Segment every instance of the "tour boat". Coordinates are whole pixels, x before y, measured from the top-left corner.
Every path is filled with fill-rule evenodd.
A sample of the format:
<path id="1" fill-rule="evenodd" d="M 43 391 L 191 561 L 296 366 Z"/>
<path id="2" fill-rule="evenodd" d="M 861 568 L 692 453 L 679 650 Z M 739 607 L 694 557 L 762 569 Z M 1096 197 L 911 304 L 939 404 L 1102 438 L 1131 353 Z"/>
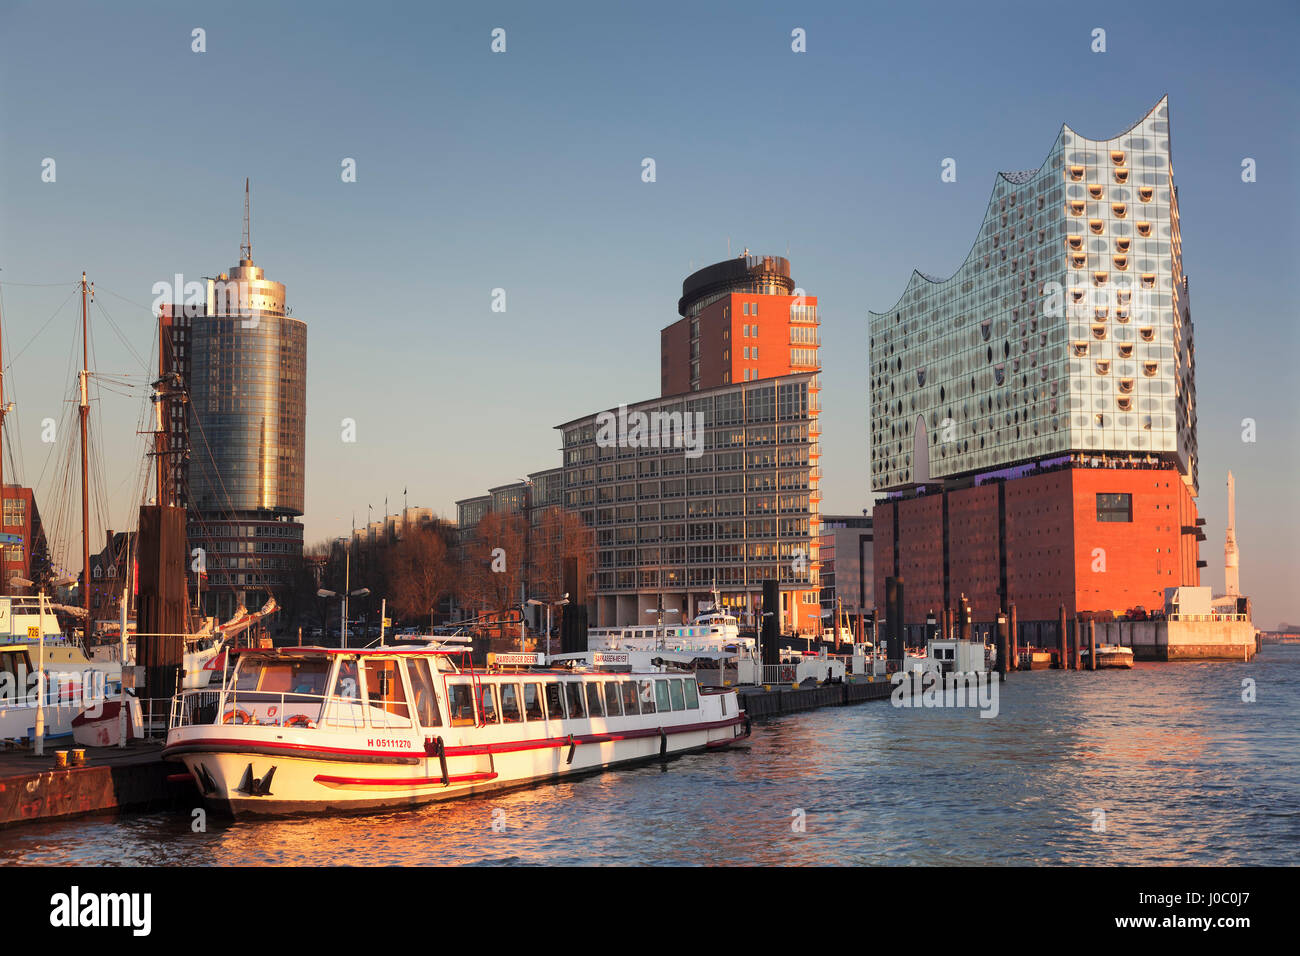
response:
<path id="1" fill-rule="evenodd" d="M 1134 660 L 1133 652 L 1131 648 L 1118 645 L 1102 644 L 1097 646 L 1097 669 L 1132 669 Z M 1088 647 L 1081 648 L 1080 655 L 1082 661 L 1087 661 L 1090 656 Z"/>
<path id="2" fill-rule="evenodd" d="M 296 647 L 236 651 L 236 664 L 220 691 L 188 691 L 174 698 L 164 757 L 183 762 L 209 806 L 236 816 L 395 808 L 534 784 L 638 761 L 727 746 L 750 733 L 734 689 L 700 688 L 693 672 L 633 671 L 617 660 L 572 669 L 544 668 L 541 654 L 498 655 L 486 670 L 456 663 L 464 649 L 432 644 L 348 649 Z"/>
<path id="3" fill-rule="evenodd" d="M 588 645 L 594 649 L 616 651 L 646 651 L 663 650 L 679 652 L 694 651 L 714 652 L 734 651 L 743 655 L 755 653 L 756 643 L 754 639 L 741 637 L 737 618 L 716 604 L 714 608 L 699 614 L 690 624 L 681 626 L 645 625 L 591 629 L 588 633 Z"/>

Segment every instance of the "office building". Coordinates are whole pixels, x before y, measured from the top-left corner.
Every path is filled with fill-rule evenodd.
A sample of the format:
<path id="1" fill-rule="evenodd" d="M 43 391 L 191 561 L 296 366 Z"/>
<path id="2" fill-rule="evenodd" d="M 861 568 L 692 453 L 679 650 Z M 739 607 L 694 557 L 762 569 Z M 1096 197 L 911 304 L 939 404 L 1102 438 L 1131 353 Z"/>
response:
<path id="1" fill-rule="evenodd" d="M 188 510 L 189 547 L 204 549 L 207 573 L 202 583 L 203 612 L 226 618 L 240 606 L 259 607 L 268 596 L 290 587 L 302 561 L 305 464 L 306 325 L 287 306 L 285 284 L 266 278 L 263 269 L 254 264 L 247 235 L 238 266 L 207 281 L 207 302 L 197 308 L 165 310 L 162 325 L 164 340 L 171 337 L 164 350 L 189 389 L 188 415 L 171 428 L 176 440 L 188 442 L 189 463 L 177 465 L 178 495 Z"/>
<path id="2" fill-rule="evenodd" d="M 817 299 L 795 288 L 788 260 L 782 257 L 749 255 L 747 250 L 743 255 L 700 269 L 685 279 L 677 310 L 682 318 L 661 330 L 661 396 L 668 396 L 730 384 L 819 370 L 820 366 Z"/>

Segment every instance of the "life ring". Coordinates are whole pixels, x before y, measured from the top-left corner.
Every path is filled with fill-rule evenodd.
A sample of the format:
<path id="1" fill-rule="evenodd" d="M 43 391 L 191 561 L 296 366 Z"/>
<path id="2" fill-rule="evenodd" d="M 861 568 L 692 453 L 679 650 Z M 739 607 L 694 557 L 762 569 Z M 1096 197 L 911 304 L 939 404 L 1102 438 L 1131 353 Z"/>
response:
<path id="1" fill-rule="evenodd" d="M 286 718 L 283 724 L 284 728 L 297 727 L 304 727 L 308 729 L 314 729 L 316 726 L 315 722 L 309 718 L 306 714 L 299 713 Z"/>
<path id="2" fill-rule="evenodd" d="M 254 724 L 255 720 L 248 712 L 236 707 L 229 709 L 223 716 L 222 724 Z"/>

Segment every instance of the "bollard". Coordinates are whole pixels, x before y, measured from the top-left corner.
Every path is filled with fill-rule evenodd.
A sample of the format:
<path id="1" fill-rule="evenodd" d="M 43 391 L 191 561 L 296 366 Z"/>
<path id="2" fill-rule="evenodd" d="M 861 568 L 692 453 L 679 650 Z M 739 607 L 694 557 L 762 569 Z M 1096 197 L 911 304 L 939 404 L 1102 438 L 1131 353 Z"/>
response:
<path id="1" fill-rule="evenodd" d="M 65 750 L 58 750 L 54 752 L 55 760 L 55 769 L 66 769 L 68 765 L 68 752 Z"/>

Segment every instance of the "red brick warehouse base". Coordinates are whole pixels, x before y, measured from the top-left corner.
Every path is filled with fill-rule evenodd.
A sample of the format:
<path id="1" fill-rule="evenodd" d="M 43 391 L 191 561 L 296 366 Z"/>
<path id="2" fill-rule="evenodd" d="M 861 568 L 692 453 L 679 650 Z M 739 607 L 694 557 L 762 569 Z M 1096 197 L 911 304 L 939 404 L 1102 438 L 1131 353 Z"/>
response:
<path id="1" fill-rule="evenodd" d="M 1198 541 L 1201 537 L 1194 498 L 1176 468 L 1166 466 L 1126 468 L 1069 466 L 1025 476 L 942 490 L 934 486 L 916 495 L 878 502 L 872 515 L 875 532 L 875 594 L 884 596 L 886 576 L 903 577 L 906 624 L 924 624 L 927 614 L 956 606 L 964 593 L 977 622 L 993 622 L 999 610 L 1015 603 L 1020 622 L 1055 621 L 1061 603 L 1069 616 L 1088 611 L 1111 611 L 1118 615 L 1138 606 L 1150 610 L 1163 608 L 1165 588 L 1199 584 Z"/>

